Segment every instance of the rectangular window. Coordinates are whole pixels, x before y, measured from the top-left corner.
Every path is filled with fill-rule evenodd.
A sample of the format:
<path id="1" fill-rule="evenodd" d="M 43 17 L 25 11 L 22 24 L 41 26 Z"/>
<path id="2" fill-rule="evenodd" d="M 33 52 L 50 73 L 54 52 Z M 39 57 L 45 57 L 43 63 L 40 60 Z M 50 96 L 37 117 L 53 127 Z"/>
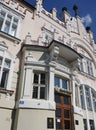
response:
<path id="1" fill-rule="evenodd" d="M 95 130 L 94 125 L 94 121 L 93 120 L 89 120 L 90 126 L 90 130 Z"/>
<path id="2" fill-rule="evenodd" d="M 54 83 L 55 87 L 59 87 L 66 90 L 68 89 L 68 84 L 67 86 L 68 82 L 67 80 L 56 76 L 55 79 Z"/>
<path id="3" fill-rule="evenodd" d="M 6 33 L 7 33 L 13 36 L 16 36 L 18 24 L 18 19 L 13 16 L 9 14 L 4 12 L 4 11 L 1 10 L 0 15 L 0 30 L 5 32 Z M 5 18 L 5 16 L 6 16 L 6 17 Z"/>
<path id="4" fill-rule="evenodd" d="M 47 118 L 47 128 L 49 129 L 53 129 L 54 127 L 54 118 Z"/>
<path id="5" fill-rule="evenodd" d="M 46 97 L 46 87 L 45 83 L 46 79 L 45 73 L 42 73 L 34 72 L 33 86 L 33 98 L 40 99 L 45 99 Z"/>
<path id="6" fill-rule="evenodd" d="M 80 94 L 80 104 L 81 108 L 84 108 L 84 96 L 83 91 L 83 87 L 82 84 L 79 88 Z"/>
<path id="7" fill-rule="evenodd" d="M 83 61 L 82 59 L 79 63 L 80 67 L 79 65 L 79 68 L 82 73 L 84 71 L 83 66 Z"/>
<path id="8" fill-rule="evenodd" d="M 93 73 L 92 62 L 88 60 L 87 61 L 87 72 L 89 75 L 93 75 Z"/>
<path id="9" fill-rule="evenodd" d="M 4 57 L 0 58 L 0 71 L 1 75 L 0 86 L 2 88 L 6 88 L 7 86 L 9 73 L 10 69 L 11 61 L 5 58 L 4 60 L 4 64 L 2 66 L 2 62 L 3 58 Z"/>
<path id="10" fill-rule="evenodd" d="M 1 11 L 0 14 L 0 31 L 2 29 L 3 23 L 4 22 L 5 12 Z"/>
<path id="11" fill-rule="evenodd" d="M 55 77 L 55 85 L 56 87 L 60 87 L 60 78 L 59 77 Z"/>
<path id="12" fill-rule="evenodd" d="M 91 103 L 90 94 L 89 89 L 86 85 L 85 87 L 85 92 L 86 98 L 87 108 L 88 110 L 92 110 Z"/>
<path id="13" fill-rule="evenodd" d="M 96 113 L 96 92 L 92 90 L 92 94 L 93 104 L 94 110 Z"/>
<path id="14" fill-rule="evenodd" d="M 87 119 L 83 119 L 84 129 L 85 130 L 87 130 Z"/>
<path id="15" fill-rule="evenodd" d="M 9 71 L 7 70 L 3 70 L 2 76 L 1 80 L 0 87 L 5 88 L 7 84 L 8 77 Z"/>

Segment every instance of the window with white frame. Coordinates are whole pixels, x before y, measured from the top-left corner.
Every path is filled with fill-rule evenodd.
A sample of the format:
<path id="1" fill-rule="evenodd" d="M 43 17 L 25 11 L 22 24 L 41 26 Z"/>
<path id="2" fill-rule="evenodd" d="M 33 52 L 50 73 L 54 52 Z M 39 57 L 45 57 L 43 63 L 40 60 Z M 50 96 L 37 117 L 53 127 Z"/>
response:
<path id="1" fill-rule="evenodd" d="M 34 72 L 33 85 L 33 90 L 32 97 L 35 99 L 46 99 L 46 74 L 42 72 Z"/>
<path id="2" fill-rule="evenodd" d="M 4 41 L 0 41 L 0 89 L 3 90 L 9 90 L 10 88 L 11 82 L 11 78 L 12 80 L 11 76 L 13 72 L 13 67 L 12 69 L 13 61 L 13 56 L 8 50 L 8 48 L 5 42 Z"/>
<path id="3" fill-rule="evenodd" d="M 18 18 L 13 16 L 13 15 L 2 10 L 0 12 L 0 30 L 13 36 L 16 36 L 18 24 L 18 20 L 19 22 Z"/>
<path id="4" fill-rule="evenodd" d="M 84 71 L 83 64 L 83 60 L 84 59 L 80 60 L 79 65 L 79 69 L 82 73 Z"/>
<path id="5" fill-rule="evenodd" d="M 87 72 L 89 75 L 93 75 L 93 73 L 92 62 L 90 60 L 86 60 L 87 66 Z"/>
<path id="6" fill-rule="evenodd" d="M 81 84 L 79 88 L 80 94 L 80 105 L 83 110 L 84 108 L 84 99 L 83 86 Z"/>
<path id="7" fill-rule="evenodd" d="M 86 100 L 87 108 L 88 110 L 92 110 L 91 101 L 90 97 L 91 99 L 90 94 L 89 87 L 87 86 L 85 86 L 85 92 Z"/>
<path id="8" fill-rule="evenodd" d="M 57 87 L 67 90 L 69 89 L 68 86 L 68 80 L 62 78 L 57 76 L 55 76 L 54 86 Z"/>
<path id="9" fill-rule="evenodd" d="M 92 97 L 94 110 L 96 113 L 96 93 L 93 89 L 92 91 Z"/>

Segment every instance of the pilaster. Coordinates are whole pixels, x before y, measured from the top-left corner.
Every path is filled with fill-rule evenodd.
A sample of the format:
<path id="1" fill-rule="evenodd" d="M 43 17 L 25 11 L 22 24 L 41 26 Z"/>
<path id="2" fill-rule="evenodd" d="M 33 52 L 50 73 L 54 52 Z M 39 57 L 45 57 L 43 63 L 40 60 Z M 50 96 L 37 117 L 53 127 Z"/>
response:
<path id="1" fill-rule="evenodd" d="M 51 67 L 50 65 L 49 72 L 49 99 L 50 101 L 54 101 L 54 69 L 55 71 L 54 67 Z"/>
<path id="2" fill-rule="evenodd" d="M 24 89 L 24 93 L 23 98 L 30 98 L 31 94 L 32 80 L 32 68 L 31 67 L 27 67 L 26 69 L 25 67 L 25 76 Z"/>

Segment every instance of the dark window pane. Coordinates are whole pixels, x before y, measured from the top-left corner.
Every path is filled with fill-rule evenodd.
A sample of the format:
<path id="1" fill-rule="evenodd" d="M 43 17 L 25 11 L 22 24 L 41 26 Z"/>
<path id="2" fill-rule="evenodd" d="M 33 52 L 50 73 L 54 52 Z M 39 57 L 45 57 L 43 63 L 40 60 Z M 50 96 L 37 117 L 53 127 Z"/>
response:
<path id="1" fill-rule="evenodd" d="M 2 87 L 2 88 L 6 87 L 8 78 L 8 75 L 9 71 L 7 70 L 3 70 L 1 81 L 0 87 Z"/>
<path id="2" fill-rule="evenodd" d="M 78 125 L 79 125 L 79 121 L 77 120 L 75 120 L 75 124 Z"/>
<path id="3" fill-rule="evenodd" d="M 3 23 L 4 20 L 1 18 L 0 19 L 0 30 L 1 30 Z"/>
<path id="4" fill-rule="evenodd" d="M 89 120 L 90 126 L 90 130 L 95 130 L 94 125 L 94 121 L 93 120 Z"/>
<path id="5" fill-rule="evenodd" d="M 68 105 L 69 103 L 69 97 L 68 96 L 64 96 L 64 104 Z"/>
<path id="6" fill-rule="evenodd" d="M 40 99 L 45 99 L 45 87 L 40 87 Z"/>
<path id="7" fill-rule="evenodd" d="M 61 129 L 61 119 L 56 119 L 56 129 Z"/>
<path id="8" fill-rule="evenodd" d="M 45 74 L 41 73 L 41 78 L 40 82 L 41 84 L 45 84 Z"/>
<path id="9" fill-rule="evenodd" d="M 64 120 L 64 129 L 70 129 L 70 121 L 68 120 Z"/>
<path id="10" fill-rule="evenodd" d="M 60 96 L 59 95 L 55 95 L 55 101 L 56 103 L 60 103 Z"/>
<path id="11" fill-rule="evenodd" d="M 52 129 L 54 128 L 54 119 L 52 118 L 47 118 L 47 128 Z"/>
<path id="12" fill-rule="evenodd" d="M 62 80 L 62 88 L 67 89 L 67 81 L 63 79 Z"/>
<path id="13" fill-rule="evenodd" d="M 84 130 L 87 130 L 87 120 L 85 119 L 83 119 L 84 126 Z"/>
<path id="14" fill-rule="evenodd" d="M 61 117 L 61 109 L 60 108 L 56 108 L 56 117 Z"/>
<path id="15" fill-rule="evenodd" d="M 70 116 L 69 110 L 66 110 L 65 108 L 64 113 L 64 118 L 69 118 Z"/>
<path id="16" fill-rule="evenodd" d="M 33 98 L 38 98 L 38 87 L 33 87 Z"/>
<path id="17" fill-rule="evenodd" d="M 54 85 L 57 87 L 60 87 L 60 78 L 56 77 L 55 76 L 55 81 Z"/>
<path id="18" fill-rule="evenodd" d="M 39 78 L 39 74 L 38 73 L 34 73 L 34 83 L 37 83 L 38 85 Z"/>

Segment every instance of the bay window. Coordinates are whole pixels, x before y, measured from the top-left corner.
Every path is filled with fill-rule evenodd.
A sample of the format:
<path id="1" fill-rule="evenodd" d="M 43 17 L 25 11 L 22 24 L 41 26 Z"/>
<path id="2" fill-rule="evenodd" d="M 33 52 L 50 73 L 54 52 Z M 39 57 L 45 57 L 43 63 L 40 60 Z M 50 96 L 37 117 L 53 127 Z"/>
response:
<path id="1" fill-rule="evenodd" d="M 40 72 L 42 73 L 36 72 L 34 72 L 33 86 L 33 95 L 32 93 L 33 97 L 33 98 L 38 99 L 46 99 L 46 77 L 45 73 Z"/>

